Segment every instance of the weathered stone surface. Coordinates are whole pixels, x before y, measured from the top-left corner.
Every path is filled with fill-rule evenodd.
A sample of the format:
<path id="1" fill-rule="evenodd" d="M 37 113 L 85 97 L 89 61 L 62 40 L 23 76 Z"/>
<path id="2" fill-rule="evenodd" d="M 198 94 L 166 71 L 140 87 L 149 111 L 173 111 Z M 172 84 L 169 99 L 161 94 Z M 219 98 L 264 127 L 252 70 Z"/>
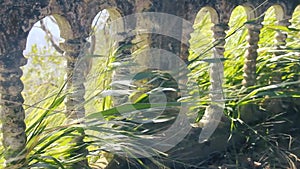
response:
<path id="1" fill-rule="evenodd" d="M 22 71 L 19 67 L 26 64 L 26 60 L 22 54 L 22 50 L 17 52 L 11 53 L 4 55 L 0 58 L 0 83 L 1 103 L 0 101 L 1 109 L 1 114 L 2 128 L 1 130 L 3 134 L 3 145 L 6 150 L 4 153 L 6 160 L 6 165 L 10 166 L 24 161 L 25 148 L 26 140 L 25 129 L 26 127 L 24 122 L 25 116 L 24 110 L 22 106 L 24 100 L 21 94 L 24 86 L 20 78 L 22 75 Z"/>
<path id="2" fill-rule="evenodd" d="M 0 75 L 1 109 L 2 130 L 4 137 L 3 144 L 7 151 L 6 158 L 9 164 L 17 162 L 14 160 L 9 160 L 17 156 L 17 152 L 21 151 L 25 146 L 26 138 L 25 134 L 24 111 L 22 105 L 24 101 L 21 92 L 23 89 L 23 85 L 20 79 L 22 75 L 21 66 L 26 64 L 26 60 L 22 54 L 25 47 L 28 34 L 34 24 L 39 20 L 52 14 L 56 19 L 61 31 L 61 35 L 66 41 L 64 50 L 69 59 L 68 68 L 70 72 L 74 67 L 74 61 L 79 55 L 83 48 L 85 39 L 90 35 L 92 21 L 98 12 L 104 9 L 109 9 L 109 11 L 114 11 L 121 15 L 115 15 L 114 19 L 138 12 L 160 12 L 175 15 L 193 23 L 198 12 L 204 7 L 208 9 L 211 14 L 214 25 L 214 38 L 220 42 L 215 49 L 219 57 L 223 56 L 227 24 L 231 13 L 239 4 L 245 7 L 249 20 L 259 17 L 270 7 L 275 5 L 278 12 L 277 18 L 279 25 L 289 26 L 289 18 L 291 17 L 296 6 L 300 4 L 300 0 L 270 0 L 266 1 L 256 0 L 124 0 L 41 0 L 37 1 L 27 0 L 22 1 L 0 0 Z M 244 76 L 243 85 L 247 87 L 255 84 L 256 72 L 256 63 L 259 35 L 263 18 L 261 16 L 256 23 L 246 25 L 249 30 L 249 43 L 248 52 L 245 57 Z M 178 40 L 162 35 L 145 35 L 136 37 L 142 39 L 151 47 L 164 49 L 179 55 L 186 61 L 188 53 L 188 43 L 182 44 L 182 41 Z M 182 23 L 168 23 L 169 27 L 165 29 L 180 29 L 183 38 L 181 40 L 187 42 L 190 38 L 189 34 L 194 30 L 190 27 L 185 27 L 177 26 Z M 276 37 L 278 44 L 278 48 L 285 44 L 286 35 L 279 32 Z M 124 29 L 130 29 L 135 30 L 134 26 L 138 27 L 139 25 L 124 23 Z M 76 103 L 82 102 L 84 93 L 76 93 L 81 97 L 76 99 L 72 98 Z M 221 84 L 212 79 L 212 87 L 220 87 Z M 173 66 L 165 62 L 162 62 L 161 68 Z M 82 91 L 84 89 L 83 82 L 77 86 Z M 213 68 L 212 73 L 223 74 Z M 23 162 L 22 156 L 19 157 L 20 161 Z M 78 74 L 84 76 L 82 71 Z"/>

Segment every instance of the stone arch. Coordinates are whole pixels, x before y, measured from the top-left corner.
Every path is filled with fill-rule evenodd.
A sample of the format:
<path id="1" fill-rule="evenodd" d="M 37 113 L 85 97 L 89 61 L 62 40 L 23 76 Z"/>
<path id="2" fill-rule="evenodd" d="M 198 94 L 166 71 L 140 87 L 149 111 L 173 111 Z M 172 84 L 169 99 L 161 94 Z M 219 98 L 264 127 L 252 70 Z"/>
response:
<path id="1" fill-rule="evenodd" d="M 294 7 L 291 11 L 292 15 L 294 15 L 297 10 L 300 10 L 300 5 L 298 5 Z"/>
<path id="2" fill-rule="evenodd" d="M 99 12 L 103 10 L 107 10 L 112 20 L 116 20 L 121 18 L 127 15 L 134 14 L 135 12 L 135 4 L 132 2 L 125 1 L 121 3 L 115 1 L 111 1 L 111 2 L 104 4 L 100 4 L 96 2 L 91 4 L 90 9 L 91 7 L 91 12 L 88 12 L 91 14 L 87 14 L 90 16 L 87 18 L 88 22 L 87 20 L 88 25 L 92 25 L 93 20 Z M 98 9 L 97 9 L 93 6 L 98 6 Z M 124 23 L 121 25 L 123 26 L 126 24 Z"/>
<path id="3" fill-rule="evenodd" d="M 279 21 L 285 19 L 287 15 L 285 5 L 283 4 L 275 4 L 271 6 L 275 9 L 275 14 L 277 21 Z"/>
<path id="4" fill-rule="evenodd" d="M 241 6 L 243 7 L 247 15 L 247 20 L 251 20 L 256 18 L 257 16 L 257 15 L 254 9 L 255 9 L 252 5 L 246 4 L 242 4 Z"/>
<path id="5" fill-rule="evenodd" d="M 265 16 L 265 12 L 271 9 L 272 7 L 275 11 L 275 17 L 278 23 L 280 24 L 280 22 L 285 21 L 283 22 L 288 22 L 289 19 L 291 19 L 291 9 L 289 9 L 288 5 L 283 3 L 277 2 L 279 3 L 269 3 L 265 6 L 263 6 L 264 11 L 263 12 L 263 17 L 261 17 L 261 21 L 265 20 L 266 19 Z"/>
<path id="6" fill-rule="evenodd" d="M 104 10 L 107 10 L 109 14 L 109 17 L 113 20 L 115 20 L 120 18 L 124 16 L 124 12 L 123 14 L 122 11 L 119 9 L 115 7 L 108 7 L 104 8 L 100 8 L 100 10 L 96 10 L 98 11 L 90 15 L 88 23 L 90 24 L 88 25 L 92 25 L 92 23 L 95 18 L 99 13 L 100 12 Z"/>
<path id="7" fill-rule="evenodd" d="M 253 14 L 250 12 L 252 8 L 248 6 L 239 5 L 234 8 L 233 9 L 231 12 L 230 16 L 230 20 L 229 20 L 230 22 L 235 11 L 236 10 L 242 10 L 243 12 L 243 14 L 244 12 L 246 16 L 246 20 L 245 22 L 248 20 L 250 20 L 254 18 Z M 239 17 L 240 19 L 240 15 L 238 15 Z M 245 24 L 244 22 L 243 24 Z"/>
<path id="8" fill-rule="evenodd" d="M 109 16 L 108 17 L 109 20 L 105 21 L 108 23 L 112 23 L 112 25 L 110 26 L 112 29 L 113 34 L 111 34 L 111 36 L 115 41 L 119 41 L 123 39 L 121 38 L 120 40 L 120 36 L 119 38 L 118 33 L 124 32 L 125 28 L 125 21 L 121 18 L 124 17 L 124 13 L 119 9 L 115 7 L 107 6 L 109 7 L 103 8 L 102 8 L 92 15 L 90 17 L 89 25 L 91 25 L 92 32 L 93 31 L 94 31 L 92 27 L 97 25 L 92 25 L 95 24 L 94 21 L 99 13 L 105 10 L 106 11 L 107 11 Z M 90 32 L 90 37 L 95 40 L 96 37 L 91 33 Z"/>
<path id="9" fill-rule="evenodd" d="M 195 25 L 198 22 L 202 21 L 204 16 L 207 14 L 209 14 L 209 19 L 211 23 L 210 27 L 209 29 L 211 30 L 212 42 L 214 38 L 213 35 L 214 30 L 214 25 L 218 25 L 220 22 L 219 18 L 220 16 L 216 9 L 215 9 L 211 6 L 205 6 L 198 9 L 200 10 L 195 14 L 194 15 L 193 20 L 190 22 L 194 23 L 191 25 Z M 190 31 L 190 34 L 195 31 L 194 28 L 190 28 L 189 33 Z"/>
<path id="10" fill-rule="evenodd" d="M 56 23 L 52 17 L 50 21 L 50 16 L 46 16 L 35 24 L 29 32 L 29 36 L 27 38 L 26 50 L 23 51 L 23 54 L 28 60 L 27 64 L 22 67 L 24 88 L 22 92 L 25 101 L 25 105 L 35 102 L 37 103 L 47 97 L 49 93 L 47 92 L 51 91 L 55 92 L 58 88 L 62 86 L 64 82 L 65 68 L 64 70 L 65 62 L 65 58 L 63 58 L 58 48 L 58 37 L 60 37 L 60 31 L 56 31 L 60 28 L 54 23 Z M 39 112 L 37 107 L 28 107 L 26 106 L 25 110 L 26 114 L 26 118 L 31 126 L 33 121 L 29 120 L 31 115 L 36 116 Z M 38 79 L 35 83 L 30 82 L 31 77 L 34 77 Z M 63 113 L 62 113 L 56 117 L 60 117 L 62 121 L 65 119 Z M 36 47 L 33 51 L 36 49 L 37 52 L 32 52 L 33 45 L 36 45 Z M 42 28 L 41 22 L 42 20 L 46 29 Z M 59 122 L 54 120 L 50 120 L 53 121 Z M 52 35 L 49 35 L 50 32 Z M 53 39 L 51 36 L 53 35 Z"/>
<path id="11" fill-rule="evenodd" d="M 61 32 L 61 37 L 65 39 L 73 39 L 74 37 L 74 33 L 73 35 L 72 29 L 70 24 L 66 18 L 58 14 L 53 14 L 53 16 L 56 20 L 59 28 Z"/>
<path id="12" fill-rule="evenodd" d="M 218 15 L 216 11 L 211 7 L 206 7 L 208 6 L 201 8 L 196 14 L 195 18 L 192 22 L 193 24 L 193 28 L 191 28 L 190 32 L 191 36 L 189 38 L 189 47 L 193 47 L 191 46 L 193 45 L 191 41 L 193 39 L 192 36 L 193 32 L 197 31 L 197 28 L 195 28 L 195 24 L 196 25 L 201 22 L 205 22 L 205 23 L 209 22 L 207 23 L 209 24 L 205 24 L 205 28 L 199 28 L 201 29 L 205 29 L 207 25 L 208 32 L 210 32 L 209 35 L 205 36 L 206 38 L 210 38 L 211 44 L 213 41 L 213 31 L 211 30 L 214 24 L 214 23 L 218 22 Z M 207 47 L 208 43 L 207 45 L 201 45 L 201 47 Z M 200 54 L 196 51 L 192 51 L 194 52 Z M 191 53 L 191 48 L 189 48 L 189 49 Z M 198 47 L 197 49 L 199 49 Z M 206 18 L 207 17 L 209 18 Z"/>
<path id="13" fill-rule="evenodd" d="M 292 11 L 292 18 L 291 19 L 292 27 L 298 27 L 295 25 L 295 21 L 298 19 L 300 19 L 300 11 L 299 13 L 300 9 L 300 5 L 296 6 Z"/>
<path id="14" fill-rule="evenodd" d="M 226 33 L 225 32 L 228 28 L 228 19 L 227 21 L 228 14 L 223 12 L 218 11 L 219 8 L 214 8 L 210 6 L 205 6 L 198 12 L 197 17 L 203 15 L 202 12 L 209 13 L 210 15 L 210 19 L 212 24 L 211 28 L 213 36 L 212 39 L 213 43 L 205 52 L 211 51 L 207 57 L 217 60 L 213 63 L 209 63 L 209 75 L 207 75 L 210 80 L 209 93 L 210 103 L 206 108 L 204 114 L 198 124 L 203 127 L 201 133 L 199 137 L 199 143 L 205 143 L 208 139 L 213 133 L 217 127 L 219 122 L 220 122 L 223 115 L 223 92 L 222 88 L 224 73 L 224 69 L 222 61 L 221 61 L 224 56 L 224 49 Z M 201 59 L 201 55 L 191 59 L 191 62 Z M 226 18 L 223 20 L 219 19 L 221 18 Z M 218 105 L 214 103 L 219 102 Z M 211 118 L 214 120 L 209 120 Z M 213 121 L 215 122 L 208 122 Z"/>
<path id="15" fill-rule="evenodd" d="M 110 22 L 112 22 L 116 21 L 118 23 L 113 25 L 112 24 L 114 31 L 120 32 L 124 31 L 125 27 L 123 26 L 125 26 L 125 22 L 122 18 L 124 15 L 119 9 L 115 8 L 108 8 L 105 10 L 107 10 L 109 14 L 109 18 L 111 19 Z"/>
<path id="16" fill-rule="evenodd" d="M 247 2 L 239 4 L 245 9 L 247 16 L 247 20 L 250 21 L 256 21 L 258 23 L 262 22 L 264 19 L 264 14 L 267 8 L 266 9 L 265 2 L 261 3 L 256 3 Z"/>
<path id="17" fill-rule="evenodd" d="M 212 7 L 208 6 L 203 7 L 200 11 L 200 13 L 202 9 L 203 9 L 207 10 L 210 14 L 211 18 L 210 16 L 211 19 L 211 22 L 214 24 L 218 24 L 219 22 L 219 15 L 216 10 Z"/>
<path id="18" fill-rule="evenodd" d="M 118 36 L 118 33 L 124 32 L 124 22 L 122 18 L 123 15 L 120 10 L 116 8 L 108 7 L 98 11 L 96 15 L 93 15 L 92 21 L 90 25 L 92 30 L 89 37 L 89 41 L 91 42 L 92 50 L 90 50 L 91 54 L 95 56 L 103 56 L 101 57 L 95 57 L 91 58 L 91 73 L 86 79 L 86 85 L 88 86 L 86 92 L 89 97 L 93 94 L 93 89 L 89 86 L 93 86 L 93 84 L 106 84 L 111 83 L 110 80 L 113 76 L 113 73 L 108 71 L 102 71 L 103 74 L 99 74 L 99 71 L 103 69 L 104 66 L 110 66 L 107 61 L 102 60 L 114 57 L 115 53 L 119 46 L 119 42 L 123 40 L 121 36 Z M 90 100 L 92 101 L 88 102 L 86 108 L 87 112 L 99 111 L 103 110 L 100 102 L 95 100 Z M 102 79 L 100 77 L 105 74 L 106 79 Z M 107 102 L 112 102 L 109 98 Z M 101 89 L 105 91 L 105 88 Z M 117 22 L 119 24 L 114 24 Z"/>
<path id="19" fill-rule="evenodd" d="M 228 57 L 232 58 L 228 60 L 225 63 L 225 69 L 229 69 L 234 67 L 237 63 L 236 60 L 242 59 L 246 49 L 246 40 L 245 36 L 247 35 L 248 31 L 245 25 L 249 19 L 248 18 L 247 12 L 244 6 L 240 5 L 238 6 L 237 6 L 232 10 L 230 18 L 228 24 L 229 28 L 227 32 L 227 35 L 225 47 L 224 57 Z M 233 79 L 237 77 L 237 76 L 233 77 L 230 77 Z M 243 47 L 240 46 L 243 45 Z"/>
<path id="20" fill-rule="evenodd" d="M 62 50 L 59 48 L 58 44 L 61 39 L 61 30 L 58 25 L 56 20 L 53 15 L 48 15 L 39 20 L 35 23 L 28 33 L 26 46 L 26 48 L 25 48 L 23 53 L 25 54 L 24 52 L 29 52 L 26 50 L 28 50 L 30 46 L 27 46 L 28 45 L 32 45 L 32 43 L 27 43 L 29 42 L 30 34 L 33 32 L 31 31 L 36 31 L 34 27 L 36 26 L 39 27 L 38 30 L 40 33 L 41 31 L 43 35 L 48 36 L 48 37 L 50 41 L 49 46 L 46 47 L 54 47 L 54 48 L 58 53 L 62 54 Z M 41 37 L 40 36 L 36 36 L 35 39 L 41 39 Z M 59 38 L 59 40 L 57 42 L 56 39 L 50 39 L 53 38 Z M 49 23 L 50 27 L 46 28 Z M 56 36 L 52 36 L 55 35 L 56 33 Z M 41 44 L 44 45 L 44 44 L 45 43 Z M 52 31 L 57 31 L 55 32 Z M 30 41 L 32 41 L 31 39 Z M 38 43 L 37 45 L 39 45 Z M 53 29 L 55 30 L 52 30 Z"/>
<path id="21" fill-rule="evenodd" d="M 116 19 L 120 18 L 120 17 L 124 16 L 124 15 L 120 9 L 116 8 L 112 7 L 114 8 L 106 8 L 106 9 L 110 15 L 110 16 L 113 20 Z"/>
<path id="22" fill-rule="evenodd" d="M 36 16 L 33 18 L 28 19 L 24 21 L 26 23 L 24 27 L 23 25 L 22 28 L 26 34 L 26 39 L 25 46 L 22 47 L 23 51 L 24 50 L 27 48 L 26 44 L 27 46 L 28 37 L 30 32 L 36 23 L 37 23 L 41 20 L 45 19 L 46 17 L 55 16 L 50 14 L 49 15 L 45 15 L 41 14 L 42 15 Z"/>
<path id="23" fill-rule="evenodd" d="M 119 9 L 115 8 L 107 8 L 100 10 L 96 15 L 92 15 L 94 16 L 90 25 L 93 27 L 97 26 L 97 23 L 101 16 L 97 16 L 101 14 L 101 12 L 106 12 L 108 13 L 108 17 L 106 21 L 105 22 L 109 24 L 111 24 L 110 27 L 111 31 L 110 32 L 110 37 L 108 38 L 115 40 L 113 41 L 117 41 L 121 40 L 117 35 L 122 32 L 124 31 L 125 21 L 121 18 L 124 16 Z M 90 34 L 91 39 L 95 41 L 96 37 L 95 34 L 91 33 Z M 91 27 L 92 31 L 96 31 L 92 28 Z M 96 18 L 97 17 L 99 18 Z"/>

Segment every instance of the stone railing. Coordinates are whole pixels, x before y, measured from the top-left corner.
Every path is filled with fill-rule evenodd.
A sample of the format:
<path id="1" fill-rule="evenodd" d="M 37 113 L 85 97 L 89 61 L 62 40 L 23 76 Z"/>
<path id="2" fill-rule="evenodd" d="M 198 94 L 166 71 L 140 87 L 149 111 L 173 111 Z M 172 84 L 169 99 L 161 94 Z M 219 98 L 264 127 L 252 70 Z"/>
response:
<path id="1" fill-rule="evenodd" d="M 19 67 L 26 64 L 26 59 L 22 54 L 26 44 L 28 34 L 35 23 L 47 16 L 54 16 L 60 28 L 62 37 L 66 41 L 61 46 L 65 53 L 68 59 L 67 70 L 72 70 L 74 66 L 74 62 L 86 44 L 86 39 L 90 34 L 92 21 L 98 12 L 104 9 L 108 10 L 111 16 L 116 18 L 140 12 L 158 12 L 172 14 L 193 23 L 197 14 L 202 8 L 206 8 L 210 12 L 213 25 L 212 30 L 214 34 L 214 39 L 219 42 L 215 48 L 215 57 L 223 58 L 226 33 L 225 32 L 229 28 L 228 24 L 231 14 L 235 7 L 240 6 L 244 6 L 249 20 L 256 20 L 247 25 L 248 31 L 248 51 L 245 57 L 243 85 L 246 87 L 254 85 L 256 78 L 256 62 L 258 45 L 260 30 L 262 28 L 263 14 L 269 7 L 274 6 L 276 10 L 276 17 L 279 25 L 288 27 L 293 13 L 296 7 L 300 4 L 300 0 L 208 0 L 159 0 L 130 0 L 126 1 L 114 0 L 109 1 L 95 0 L 83 0 L 79 1 L 59 0 L 25 1 L 16 1 L 6 0 L 0 2 L 0 69 L 1 115 L 3 139 L 3 144 L 6 151 L 5 157 L 7 161 L 7 165 L 13 164 L 17 161 L 21 160 L 25 157 L 20 152 L 25 148 L 26 140 L 24 119 L 25 115 L 22 105 L 24 101 L 21 93 L 23 89 L 23 84 L 20 79 L 22 75 L 22 71 Z M 147 41 L 153 47 L 164 48 L 170 52 L 169 46 L 172 46 L 172 52 L 177 54 L 181 53 L 181 58 L 186 60 L 188 52 L 188 45 L 181 45 L 180 41 L 176 41 L 165 37 L 161 37 L 157 38 L 157 35 L 146 35 Z M 223 83 L 214 78 L 214 74 L 223 75 L 223 70 L 217 65 L 211 69 L 211 78 L 212 91 L 221 87 Z M 73 106 L 83 101 L 84 92 L 80 92 L 68 99 L 76 102 L 67 101 L 68 112 L 79 111 L 79 110 L 73 110 Z M 192 27 L 176 27 L 176 29 L 182 29 L 182 36 L 186 41 L 190 38 L 189 34 L 194 31 Z M 278 32 L 276 39 L 278 43 L 278 48 L 285 44 L 287 35 L 282 32 Z M 74 88 L 84 89 L 83 82 L 75 85 Z M 219 94 L 212 94 L 211 97 L 217 99 L 222 99 Z M 80 110 L 82 114 L 84 117 L 84 110 Z M 72 119 L 72 113 L 68 114 Z"/>

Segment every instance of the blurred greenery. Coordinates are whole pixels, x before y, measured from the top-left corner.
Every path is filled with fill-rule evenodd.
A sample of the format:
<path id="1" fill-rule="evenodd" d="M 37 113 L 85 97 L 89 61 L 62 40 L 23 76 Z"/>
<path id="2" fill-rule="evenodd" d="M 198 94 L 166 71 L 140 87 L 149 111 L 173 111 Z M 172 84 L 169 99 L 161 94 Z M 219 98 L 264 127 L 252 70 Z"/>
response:
<path id="1" fill-rule="evenodd" d="M 258 167 L 269 168 L 297 168 L 294 166 L 299 166 L 299 159 L 293 157 L 299 157 L 299 134 L 293 130 L 299 131 L 299 126 L 295 120 L 299 118 L 299 98 L 300 94 L 299 89 L 299 34 L 299 7 L 295 11 L 291 20 L 292 25 L 288 29 L 282 26 L 276 25 L 275 8 L 269 8 L 265 15 L 263 23 L 264 27 L 261 29 L 260 36 L 257 62 L 256 67 L 256 85 L 246 88 L 242 86 L 244 63 L 245 57 L 248 45 L 246 36 L 248 31 L 244 23 L 246 22 L 246 13 L 241 5 L 233 11 L 229 24 L 230 28 L 227 32 L 226 44 L 224 56 L 226 59 L 224 62 L 224 93 L 226 100 L 226 105 L 224 114 L 232 121 L 232 133 L 239 133 L 246 141 L 242 148 L 231 150 L 237 155 L 231 155 L 235 162 L 237 167 L 246 168 L 242 158 L 249 159 L 248 163 L 255 161 L 260 162 Z M 208 19 L 210 14 L 206 11 L 206 15 L 197 16 L 202 18 L 201 22 L 194 25 L 195 31 L 192 35 L 190 42 L 192 50 L 190 57 L 191 61 L 196 56 L 201 56 L 198 60 L 208 58 L 212 55 L 212 51 L 207 51 L 207 44 L 212 45 L 207 42 L 213 42 L 212 33 L 206 26 L 211 24 Z M 209 83 L 208 63 L 194 61 L 191 65 L 193 69 L 190 77 L 198 82 L 201 100 L 199 102 L 199 120 L 204 113 L 206 106 L 210 104 L 208 97 Z M 288 34 L 286 46 L 279 51 L 276 48 L 275 36 L 278 31 Z M 249 114 L 250 118 L 255 119 L 260 116 L 261 119 L 248 124 L 240 114 Z M 249 112 L 244 112 L 243 106 L 248 104 L 254 104 L 256 108 Z M 282 143 L 287 141 L 288 136 L 291 142 L 295 141 L 293 147 L 288 147 Z M 280 76 L 280 81 L 276 83 L 273 82 L 273 78 Z M 222 163 L 230 163 L 228 158 Z"/>

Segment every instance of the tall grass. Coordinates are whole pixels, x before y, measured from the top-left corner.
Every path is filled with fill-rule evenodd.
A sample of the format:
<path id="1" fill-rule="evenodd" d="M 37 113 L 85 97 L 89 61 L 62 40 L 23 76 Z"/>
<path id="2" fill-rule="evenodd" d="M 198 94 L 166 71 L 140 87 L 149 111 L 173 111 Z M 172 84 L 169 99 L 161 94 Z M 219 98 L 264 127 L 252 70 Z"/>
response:
<path id="1" fill-rule="evenodd" d="M 74 157 L 70 159 L 70 154 L 76 149 L 86 146 L 89 151 L 88 158 L 91 168 L 104 168 L 112 158 L 112 153 L 120 153 L 129 158 L 134 158 L 137 154 L 142 155 L 149 153 L 153 155 L 161 155 L 167 159 L 167 155 L 160 151 L 139 145 L 132 144 L 131 140 L 152 136 L 151 133 L 165 129 L 163 125 L 157 128 L 153 128 L 153 123 L 142 125 L 131 121 L 137 113 L 144 111 L 149 113 L 157 111 L 162 105 L 149 103 L 149 92 L 154 92 L 163 88 L 170 90 L 167 86 L 156 86 L 164 79 L 170 81 L 163 72 L 147 72 L 137 79 L 134 84 L 125 83 L 120 84 L 135 91 L 125 96 L 135 104 L 113 105 L 113 99 L 114 91 L 112 85 L 113 72 L 120 61 L 116 58 L 124 46 L 119 47 L 110 38 L 105 29 L 97 30 L 95 35 L 103 39 L 96 44 L 105 44 L 109 46 L 96 46 L 96 51 L 93 60 L 94 65 L 87 78 L 86 87 L 86 102 L 81 105 L 86 107 L 87 117 L 83 123 L 68 123 L 64 113 L 64 99 L 67 94 L 64 87 L 67 83 L 64 78 L 64 73 L 56 73 L 64 71 L 61 66 L 65 61 L 53 57 L 41 58 L 37 56 L 32 56 L 32 67 L 23 67 L 25 73 L 23 78 L 26 88 L 24 89 L 27 132 L 28 139 L 26 153 L 27 165 L 32 168 L 66 168 L 83 159 Z M 274 10 L 270 9 L 265 16 L 264 27 L 261 31 L 259 46 L 259 56 L 257 60 L 257 84 L 247 89 L 242 86 L 244 58 L 247 47 L 247 30 L 245 26 L 246 16 L 242 7 L 237 7 L 233 13 L 229 24 L 230 28 L 226 33 L 231 36 L 226 38 L 224 67 L 225 71 L 224 88 L 226 99 L 225 115 L 232 121 L 232 132 L 239 132 L 245 139 L 245 143 L 234 151 L 224 162 L 242 166 L 241 161 L 244 156 L 258 163 L 265 167 L 278 168 L 285 166 L 295 166 L 299 142 L 295 138 L 300 138 L 299 134 L 280 129 L 297 127 L 290 119 L 291 113 L 299 113 L 299 106 L 294 99 L 300 98 L 299 85 L 299 24 L 300 9 L 294 13 L 292 29 L 285 29 L 275 25 Z M 199 90 L 193 92 L 199 93 L 200 98 L 192 98 L 198 102 L 199 118 L 203 115 L 206 107 L 210 104 L 209 95 L 209 63 L 206 59 L 210 58 L 212 54 L 213 41 L 211 28 L 210 15 L 205 9 L 202 14 L 198 16 L 194 26 L 195 30 L 190 41 L 191 47 L 189 59 L 194 61 L 189 64 L 191 71 L 188 80 L 197 82 Z M 256 104 L 260 112 L 266 114 L 265 118 L 253 124 L 248 124 L 239 118 L 241 107 L 250 103 Z M 282 55 L 274 56 L 274 39 L 275 31 L 285 31 L 290 35 L 287 40 L 287 44 Z M 289 107 L 278 113 L 272 112 L 265 106 L 271 98 L 280 98 L 285 100 L 283 106 Z M 71 143 L 77 134 L 81 132 L 85 129 L 86 135 L 83 144 L 76 147 Z M 270 83 L 275 67 L 277 72 L 281 74 L 281 82 L 277 84 Z M 173 118 L 165 115 L 158 124 L 165 124 L 162 122 L 172 122 Z M 179 105 L 176 101 L 168 103 L 167 108 L 175 108 Z M 46 52 L 39 53 L 34 46 L 31 53 L 38 55 Z M 143 162 L 137 158 L 136 163 L 143 166 Z M 151 159 L 158 166 L 165 167 L 157 161 Z M 289 146 L 285 146 L 281 143 L 290 141 Z M 1 155 L 0 159 L 1 165 L 4 160 Z M 21 168 L 26 166 L 15 166 L 15 168 Z M 122 116 L 119 110 L 124 110 Z M 145 152 L 143 148 L 149 151 Z"/>
<path id="2" fill-rule="evenodd" d="M 226 39 L 225 52 L 224 71 L 225 77 L 223 85 L 226 99 L 225 115 L 232 120 L 232 126 L 233 132 L 238 133 L 247 140 L 244 148 L 238 149 L 236 153 L 242 153 L 237 155 L 234 163 L 240 163 L 236 166 L 244 167 L 241 161 L 243 156 L 251 161 L 259 161 L 261 166 L 274 168 L 287 167 L 295 168 L 295 166 L 300 161 L 288 155 L 299 155 L 295 150 L 299 148 L 299 141 L 294 146 L 294 148 L 288 147 L 280 143 L 287 141 L 286 137 L 290 137 L 290 141 L 299 137 L 299 135 L 289 131 L 284 131 L 288 125 L 300 128 L 295 122 L 289 121 L 291 117 L 299 116 L 299 104 L 296 103 L 300 95 L 299 88 L 299 44 L 299 20 L 294 19 L 299 16 L 299 9 L 295 11 L 292 21 L 291 30 L 275 25 L 275 9 L 271 8 L 266 12 L 263 24 L 264 26 L 261 30 L 257 62 L 257 72 L 256 85 L 246 88 L 242 86 L 243 74 L 243 68 L 247 47 L 247 28 L 245 27 L 246 15 L 242 7 L 237 7 L 233 12 L 229 24 L 230 28 L 227 32 L 228 37 Z M 195 32 L 200 32 L 192 34 L 191 43 L 191 51 L 190 60 L 194 59 L 194 51 L 201 50 L 196 54 L 204 57 L 202 58 L 211 57 L 211 52 L 207 52 L 207 47 L 202 48 L 204 44 L 209 44 L 212 40 L 211 36 L 202 36 L 213 34 L 206 28 L 197 25 L 200 23 L 205 23 L 205 25 L 210 25 L 207 17 L 210 13 L 206 13 L 200 22 L 195 24 Z M 208 94 L 209 80 L 207 72 L 207 63 L 199 61 L 192 63 L 194 69 L 191 77 L 197 80 L 199 87 L 200 98 L 207 98 Z M 257 105 L 256 109 L 251 110 L 260 112 L 262 119 L 251 124 L 246 124 L 240 116 L 241 113 L 248 114 L 251 118 L 251 113 L 258 115 L 253 112 L 241 112 L 243 106 L 250 103 Z M 275 37 L 276 31 L 282 31 L 288 33 L 288 37 L 286 47 L 280 51 L 282 55 L 275 55 L 276 50 Z M 198 116 L 202 116 L 209 101 L 205 102 L 199 102 L 200 111 Z M 280 83 L 272 84 L 272 77 L 282 74 Z M 276 102 L 281 106 L 275 105 L 270 105 L 276 99 L 283 99 L 283 102 Z M 275 109 L 271 107 L 285 107 L 281 109 Z M 257 118 L 253 116 L 253 119 Z"/>

